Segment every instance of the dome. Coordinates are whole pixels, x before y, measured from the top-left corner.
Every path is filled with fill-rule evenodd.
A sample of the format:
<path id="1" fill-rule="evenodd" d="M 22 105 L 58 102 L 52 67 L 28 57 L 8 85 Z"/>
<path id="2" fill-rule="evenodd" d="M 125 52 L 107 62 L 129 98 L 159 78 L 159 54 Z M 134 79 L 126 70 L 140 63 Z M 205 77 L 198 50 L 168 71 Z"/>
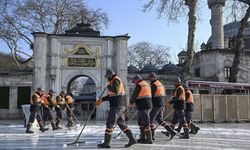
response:
<path id="1" fill-rule="evenodd" d="M 143 73 L 147 73 L 156 72 L 158 71 L 158 69 L 155 65 L 149 64 L 147 65 L 146 65 L 142 68 L 141 72 Z"/>
<path id="2" fill-rule="evenodd" d="M 235 21 L 224 25 L 224 37 L 227 38 L 231 38 L 237 35 L 240 25 L 240 22 L 239 21 Z M 250 27 L 249 23 L 250 23 L 249 21 L 248 24 L 243 33 L 244 36 L 249 35 L 250 35 Z M 212 36 L 210 36 L 207 42 L 207 44 L 210 44 L 212 41 Z"/>
<path id="3" fill-rule="evenodd" d="M 174 72 L 178 72 L 181 70 L 174 64 L 171 63 L 164 65 L 161 70 L 162 73 Z"/>
<path id="4" fill-rule="evenodd" d="M 135 73 L 139 71 L 135 66 L 131 65 L 130 64 L 127 68 L 129 73 Z"/>
<path id="5" fill-rule="evenodd" d="M 186 56 L 187 54 L 187 52 L 183 50 L 182 52 L 181 50 L 180 54 L 179 52 L 177 56 L 179 57 L 180 56 Z"/>
<path id="6" fill-rule="evenodd" d="M 84 85 L 95 85 L 95 83 L 93 79 L 89 78 L 88 78 Z"/>
<path id="7" fill-rule="evenodd" d="M 66 30 L 65 33 L 67 35 L 76 35 L 87 36 L 96 37 L 100 36 L 100 32 L 98 31 L 96 31 L 92 29 L 90 24 L 81 23 L 77 23 L 76 26 L 69 30 Z"/>

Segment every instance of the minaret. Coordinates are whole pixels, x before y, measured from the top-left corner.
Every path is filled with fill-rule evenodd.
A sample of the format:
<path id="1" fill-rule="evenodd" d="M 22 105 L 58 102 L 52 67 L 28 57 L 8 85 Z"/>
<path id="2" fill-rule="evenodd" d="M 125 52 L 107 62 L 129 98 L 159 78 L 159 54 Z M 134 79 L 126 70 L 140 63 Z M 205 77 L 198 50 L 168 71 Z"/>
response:
<path id="1" fill-rule="evenodd" d="M 223 23 L 223 8 L 225 5 L 225 0 L 208 0 L 208 5 L 210 10 L 211 8 L 211 18 L 210 22 L 212 29 L 212 49 L 224 49 L 224 32 Z"/>

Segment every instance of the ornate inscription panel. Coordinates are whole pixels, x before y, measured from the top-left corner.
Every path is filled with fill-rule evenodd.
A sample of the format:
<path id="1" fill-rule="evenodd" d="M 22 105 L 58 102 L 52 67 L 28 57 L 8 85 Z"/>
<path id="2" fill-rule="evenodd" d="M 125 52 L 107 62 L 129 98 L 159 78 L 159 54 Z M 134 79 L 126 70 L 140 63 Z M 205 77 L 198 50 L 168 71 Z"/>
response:
<path id="1" fill-rule="evenodd" d="M 64 48 L 64 52 L 63 65 L 65 67 L 97 67 L 97 68 L 101 66 L 100 63 L 100 46 L 89 46 L 85 44 L 80 44 L 73 46 L 73 48 L 69 48 L 69 46 Z"/>
<path id="2" fill-rule="evenodd" d="M 95 58 L 68 58 L 68 66 L 73 67 L 95 67 L 96 65 Z"/>

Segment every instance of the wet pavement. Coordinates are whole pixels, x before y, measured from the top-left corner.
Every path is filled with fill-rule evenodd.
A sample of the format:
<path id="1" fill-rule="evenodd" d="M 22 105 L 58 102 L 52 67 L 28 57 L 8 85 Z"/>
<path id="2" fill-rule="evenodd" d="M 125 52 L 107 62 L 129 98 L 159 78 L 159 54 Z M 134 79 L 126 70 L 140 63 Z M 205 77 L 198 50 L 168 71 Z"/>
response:
<path id="1" fill-rule="evenodd" d="M 112 139 L 111 144 L 111 149 L 115 149 L 154 150 L 175 150 L 179 149 L 192 150 L 198 149 L 196 150 L 216 150 L 221 149 L 234 150 L 241 149 L 250 150 L 250 123 L 204 123 L 199 125 L 201 129 L 197 135 L 191 135 L 189 139 L 179 139 L 177 134 L 174 139 L 168 142 L 168 138 L 160 132 L 165 131 L 163 127 L 159 127 L 156 132 L 155 141 L 153 144 L 136 144 L 129 148 L 124 148 L 124 145 L 127 144 L 128 140 L 124 134 L 119 138 L 116 138 L 120 131 L 118 127 L 114 130 Z M 65 147 L 65 144 L 68 144 L 74 142 L 79 134 L 82 127 L 74 128 L 70 130 L 63 125 L 63 129 L 53 131 L 50 125 L 47 126 L 51 129 L 45 132 L 40 132 L 38 127 L 31 128 L 36 133 L 32 134 L 26 134 L 23 125 L 21 121 L 15 121 L 0 121 L 0 149 L 97 149 L 96 145 L 103 139 L 105 127 L 105 122 L 96 122 L 92 121 L 87 125 L 82 134 L 79 141 L 84 142 L 79 145 L 75 144 Z M 139 130 L 135 122 L 128 125 L 132 130 L 137 138 L 139 137 Z"/>

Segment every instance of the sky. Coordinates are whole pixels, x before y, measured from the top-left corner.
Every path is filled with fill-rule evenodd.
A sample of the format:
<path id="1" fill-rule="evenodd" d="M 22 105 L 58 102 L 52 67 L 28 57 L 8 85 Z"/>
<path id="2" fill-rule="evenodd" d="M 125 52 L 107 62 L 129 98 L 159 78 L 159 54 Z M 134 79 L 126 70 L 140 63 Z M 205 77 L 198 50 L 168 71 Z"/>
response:
<path id="1" fill-rule="evenodd" d="M 101 34 L 105 36 L 111 36 L 122 35 L 127 33 L 130 37 L 128 42 L 128 46 L 135 44 L 139 42 L 145 41 L 164 46 L 170 47 L 170 54 L 172 63 L 177 63 L 178 59 L 177 54 L 181 51 L 186 47 L 187 35 L 188 29 L 187 18 L 183 17 L 179 23 L 170 23 L 164 18 L 157 19 L 157 13 L 153 10 L 146 12 L 142 12 L 142 6 L 149 0 L 84 0 L 89 8 L 95 8 L 93 9 L 101 8 L 108 16 L 110 21 L 109 28 L 101 30 Z M 211 34 L 211 29 L 209 21 L 210 19 L 210 11 L 205 3 L 200 6 L 202 11 L 200 19 L 202 20 L 197 23 L 196 35 L 195 39 L 196 45 L 199 49 L 201 43 L 206 42 Z M 0 51 L 6 51 L 7 47 L 0 41 Z"/>
<path id="2" fill-rule="evenodd" d="M 170 23 L 164 18 L 157 19 L 157 13 L 153 10 L 146 12 L 142 12 L 142 6 L 149 0 L 88 0 L 87 5 L 91 8 L 102 8 L 102 10 L 106 12 L 110 20 L 110 25 L 108 29 L 101 31 L 102 34 L 111 36 L 120 35 L 124 34 L 129 33 L 130 38 L 127 45 L 135 44 L 142 41 L 146 41 L 165 46 L 170 47 L 171 62 L 177 63 L 177 54 L 185 48 L 186 48 L 187 35 L 188 29 L 187 18 L 183 17 L 179 23 Z M 195 40 L 197 46 L 199 47 L 202 42 L 206 43 L 208 39 L 211 34 L 211 29 L 209 21 L 210 19 L 210 11 L 205 2 L 201 6 L 201 11 L 202 11 L 200 19 L 202 20 L 197 23 L 196 35 Z"/>

